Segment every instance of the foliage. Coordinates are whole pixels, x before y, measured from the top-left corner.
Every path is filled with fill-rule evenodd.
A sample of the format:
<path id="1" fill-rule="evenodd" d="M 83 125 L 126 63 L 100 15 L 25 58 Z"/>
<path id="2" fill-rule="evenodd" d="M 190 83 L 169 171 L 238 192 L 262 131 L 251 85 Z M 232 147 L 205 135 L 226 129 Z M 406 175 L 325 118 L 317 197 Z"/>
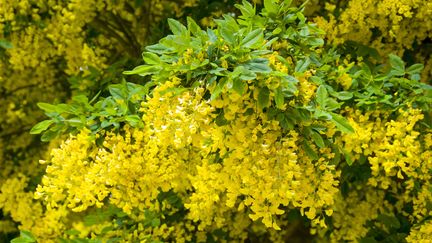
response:
<path id="1" fill-rule="evenodd" d="M 395 54 L 389 54 L 382 65 L 366 55 L 374 55 L 368 41 L 364 41 L 365 54 L 350 53 L 347 44 L 336 46 L 324 43 L 324 32 L 302 14 L 307 4 L 296 7 L 289 1 L 264 0 L 262 5 L 254 5 L 246 1 L 235 5 L 237 11 L 230 9 L 218 19 L 201 21 L 213 27 L 203 29 L 190 16 L 183 21 L 168 18 L 167 25 L 171 33 L 143 50 L 143 64 L 124 72 L 128 81 L 118 79 L 119 71 L 134 58 L 122 60 L 105 69 L 89 68 L 89 72 L 70 79 L 75 81 L 85 77 L 105 80 L 93 87 L 74 91 L 70 102 L 54 104 L 40 102 L 36 105 L 44 111 L 48 119 L 37 123 L 31 130 L 32 135 L 42 133 L 42 141 L 52 140 L 52 150 L 40 164 L 46 167 L 42 179 L 29 188 L 28 175 L 19 174 L 4 181 L 0 189 L 0 203 L 3 213 L 20 223 L 21 235 L 15 242 L 52 241 L 71 242 L 174 241 L 184 242 L 257 240 L 262 242 L 291 240 L 300 235 L 321 241 L 350 241 L 373 242 L 387 240 L 417 242 L 429 240 L 431 235 L 431 177 L 432 155 L 431 86 L 421 81 L 423 64 L 407 63 Z M 14 49 L 15 43 L 0 41 L 3 49 Z M 349 12 L 354 1 L 337 8 Z"/>

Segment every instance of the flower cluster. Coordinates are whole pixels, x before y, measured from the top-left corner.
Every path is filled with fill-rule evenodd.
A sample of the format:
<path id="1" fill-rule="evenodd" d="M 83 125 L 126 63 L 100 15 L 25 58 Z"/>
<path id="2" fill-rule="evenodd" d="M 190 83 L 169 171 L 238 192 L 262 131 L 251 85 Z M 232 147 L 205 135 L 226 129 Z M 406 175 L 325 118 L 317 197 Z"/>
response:
<path id="1" fill-rule="evenodd" d="M 209 103 L 202 99 L 204 89 L 198 88 L 193 92 L 186 92 L 178 96 L 165 91 L 178 85 L 178 77 L 154 89 L 153 97 L 142 105 L 144 130 L 125 127 L 120 134 L 108 133 L 104 135 L 103 147 L 98 148 L 89 135 L 89 131 L 83 131 L 78 135 L 69 139 L 58 149 L 52 150 L 50 161 L 42 161 L 48 165 L 46 173 L 36 191 L 36 198 L 44 198 L 48 207 L 56 208 L 65 205 L 73 212 L 85 211 L 90 207 L 103 207 L 107 200 L 138 222 L 146 219 L 148 211 L 175 213 L 175 208 L 157 200 L 161 193 L 173 192 L 180 196 L 188 213 L 185 218 L 197 223 L 197 230 L 204 233 L 210 229 L 229 228 L 230 236 L 237 239 L 246 237 L 244 230 L 251 222 L 260 219 L 265 226 L 280 230 L 277 217 L 291 207 L 297 208 L 317 225 L 326 226 L 320 212 L 326 210 L 326 215 L 331 215 L 334 198 L 338 191 L 338 173 L 333 165 L 329 165 L 330 151 L 324 149 L 316 152 L 322 153 L 323 157 L 314 163 L 297 145 L 303 140 L 294 130 L 284 135 L 278 123 L 267 118 L 266 114 L 256 108 L 255 103 L 247 93 L 242 96 L 235 93 L 224 94 L 221 98 Z M 219 126 L 213 122 L 216 110 L 222 108 L 226 111 L 225 116 L 230 124 Z M 177 237 L 173 232 L 162 235 L 152 232 L 155 238 Z M 147 233 L 149 228 L 137 228 L 138 238 Z M 249 119 L 248 108 L 257 119 Z M 232 219 L 245 222 L 239 225 L 233 224 Z"/>

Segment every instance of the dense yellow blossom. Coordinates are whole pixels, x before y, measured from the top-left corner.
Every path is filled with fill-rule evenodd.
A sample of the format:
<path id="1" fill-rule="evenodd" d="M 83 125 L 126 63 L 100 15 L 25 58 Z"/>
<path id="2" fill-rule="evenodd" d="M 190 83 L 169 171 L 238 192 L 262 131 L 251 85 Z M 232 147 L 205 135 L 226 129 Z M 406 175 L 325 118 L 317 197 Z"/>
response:
<path id="1" fill-rule="evenodd" d="M 432 224 L 430 220 L 424 223 L 410 232 L 410 234 L 407 238 L 407 242 L 411 242 L 428 243 L 432 242 L 431 237 L 430 237 L 432 234 Z"/>
<path id="2" fill-rule="evenodd" d="M 25 227 L 31 228 L 35 223 L 38 217 L 40 217 L 42 213 L 41 205 L 37 204 L 32 204 L 33 196 L 33 192 L 26 192 L 25 189 L 28 180 L 22 174 L 19 177 L 6 180 L 2 185 L 0 191 L 0 206 L 5 214 L 10 214 L 13 220 L 19 222 Z M 33 212 L 30 215 L 29 212 Z"/>
<path id="3" fill-rule="evenodd" d="M 331 233 L 330 238 L 332 242 L 336 242 L 347 241 L 354 242 L 366 236 L 366 235 L 369 230 L 366 224 L 369 220 L 373 220 L 377 218 L 379 214 L 390 212 L 392 207 L 388 202 L 383 204 L 385 192 L 372 189 L 368 189 L 365 191 L 356 191 L 350 192 L 346 199 L 339 195 L 332 218 L 335 229 Z"/>
<path id="4" fill-rule="evenodd" d="M 332 1 L 319 1 L 324 8 L 316 8 L 313 15 L 319 12 L 326 13 L 327 18 L 320 16 L 314 19 L 320 28 L 326 31 L 326 38 L 333 43 L 339 44 L 349 40 L 358 42 L 365 45 L 374 47 L 383 57 L 392 52 L 401 55 L 407 52 L 412 52 L 421 63 L 428 62 L 427 67 L 423 72 L 423 79 L 427 81 L 431 78 L 430 63 L 430 53 L 426 44 L 421 43 L 432 37 L 432 2 L 423 0 L 387 0 L 383 1 L 369 0 L 351 0 L 344 3 L 335 3 Z M 336 5 L 338 9 L 335 11 Z"/>
<path id="5" fill-rule="evenodd" d="M 420 138 L 421 133 L 415 129 L 415 125 L 425 117 L 423 115 L 419 109 L 400 110 L 397 117 L 394 120 L 389 118 L 389 113 L 380 111 L 362 112 L 358 110 L 346 109 L 350 122 L 357 132 L 351 134 L 347 134 L 342 136 L 336 140 L 352 158 L 357 163 L 361 163 L 361 157 L 365 156 L 370 166 L 371 172 L 371 177 L 367 180 L 368 185 L 374 187 L 378 190 L 384 190 L 395 191 L 404 189 L 402 193 L 398 196 L 400 201 L 398 202 L 397 207 L 401 207 L 405 204 L 413 204 L 413 212 L 403 212 L 413 224 L 419 223 L 431 215 L 428 205 L 432 200 L 430 192 L 431 180 L 430 170 L 432 161 L 431 152 L 431 130 L 423 131 L 423 139 Z"/>
<path id="6" fill-rule="evenodd" d="M 159 211 L 167 208 L 156 201 L 161 192 L 173 191 L 182 197 L 188 212 L 187 218 L 198 223 L 198 231 L 228 227 L 235 227 L 229 231 L 233 238 L 245 238 L 245 229 L 251 222 L 239 216 L 235 216 L 244 223 L 237 225 L 228 220 L 239 212 L 249 212 L 250 219 L 262 221 L 265 226 L 280 229 L 277 217 L 285 212 L 281 207 L 295 206 L 317 225 L 325 226 L 321 218 L 322 212 L 328 209 L 327 215 L 331 215 L 334 198 L 338 191 L 338 173 L 333 166 L 329 164 L 326 156 L 314 162 L 297 147 L 301 139 L 294 130 L 285 136 L 277 122 L 267 119 L 265 114 L 258 110 L 249 95 L 237 96 L 233 93 L 209 103 L 202 100 L 202 87 L 177 96 L 170 92 L 163 91 L 176 85 L 177 79 L 172 82 L 166 82 L 155 90 L 152 98 L 143 104 L 142 109 L 144 113 L 143 119 L 145 126 L 143 130 L 125 127 L 121 134 L 106 133 L 102 147 L 98 148 L 91 139 L 88 131 L 82 131 L 78 136 L 69 138 L 59 149 L 53 150 L 44 178 L 36 193 L 37 198 L 42 197 L 51 208 L 66 205 L 74 212 L 80 212 L 94 206 L 102 208 L 108 196 L 110 204 L 115 205 L 136 220 L 145 220 L 145 210 Z M 219 126 L 213 122 L 215 108 L 226 107 L 225 118 L 230 121 L 227 125 Z M 247 109 L 254 109 L 258 119 L 248 119 L 244 114 Z M 160 235 L 154 231 L 153 236 L 157 238 L 166 238 L 173 234 Z M 324 155 L 330 151 L 321 150 Z"/>

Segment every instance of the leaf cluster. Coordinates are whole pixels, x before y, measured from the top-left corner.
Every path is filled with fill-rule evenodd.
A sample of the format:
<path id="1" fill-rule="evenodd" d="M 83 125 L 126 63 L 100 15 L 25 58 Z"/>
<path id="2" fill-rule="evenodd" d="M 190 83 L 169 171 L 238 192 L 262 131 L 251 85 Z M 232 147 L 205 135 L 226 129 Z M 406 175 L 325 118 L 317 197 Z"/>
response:
<path id="1" fill-rule="evenodd" d="M 108 86 L 109 96 L 102 98 L 97 94 L 90 102 L 87 97 L 83 95 L 78 95 L 73 97 L 70 103 L 66 104 L 65 103 L 54 105 L 46 103 L 37 103 L 38 107 L 41 108 L 50 119 L 45 120 L 40 122 L 33 127 L 30 132 L 32 134 L 42 134 L 41 141 L 48 141 L 62 134 L 72 133 L 85 128 L 95 133 L 105 129 L 118 128 L 123 124 L 128 124 L 133 127 L 142 127 L 143 125 L 141 118 L 138 111 L 141 102 L 149 91 L 149 86 L 143 86 L 128 82 L 124 82 L 120 84 L 113 84 Z"/>

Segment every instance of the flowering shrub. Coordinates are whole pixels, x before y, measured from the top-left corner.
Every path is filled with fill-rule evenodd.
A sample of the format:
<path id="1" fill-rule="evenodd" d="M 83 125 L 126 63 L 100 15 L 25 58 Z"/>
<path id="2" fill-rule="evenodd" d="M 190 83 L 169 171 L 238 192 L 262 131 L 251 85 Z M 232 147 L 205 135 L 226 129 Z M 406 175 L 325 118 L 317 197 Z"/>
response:
<path id="1" fill-rule="evenodd" d="M 20 224 L 21 235 L 13 241 L 109 242 L 168 241 L 182 242 L 225 241 L 285 241 L 301 236 L 323 241 L 352 241 L 373 242 L 388 239 L 393 241 L 426 242 L 431 238 L 432 167 L 431 86 L 420 81 L 423 64 L 408 65 L 396 55 L 389 54 L 385 65 L 376 65 L 366 57 L 354 59 L 341 53 L 340 49 L 324 44 L 324 32 L 304 17 L 303 6 L 293 7 L 290 1 L 265 0 L 261 11 L 247 1 L 237 4 L 238 16 L 226 14 L 210 23 L 215 27 L 204 30 L 189 16 L 184 23 L 173 19 L 167 20 L 171 33 L 155 44 L 147 46 L 142 55 L 144 63 L 124 73 L 129 81 L 111 84 L 89 99 L 86 93 L 76 93 L 70 102 L 58 104 L 37 103 L 50 119 L 38 123 L 29 131 L 47 141 L 66 133 L 69 137 L 53 144 L 49 156 L 39 162 L 47 168 L 34 190 L 27 190 L 28 178 L 21 174 L 4 182 L 0 189 L 0 208 Z"/>

